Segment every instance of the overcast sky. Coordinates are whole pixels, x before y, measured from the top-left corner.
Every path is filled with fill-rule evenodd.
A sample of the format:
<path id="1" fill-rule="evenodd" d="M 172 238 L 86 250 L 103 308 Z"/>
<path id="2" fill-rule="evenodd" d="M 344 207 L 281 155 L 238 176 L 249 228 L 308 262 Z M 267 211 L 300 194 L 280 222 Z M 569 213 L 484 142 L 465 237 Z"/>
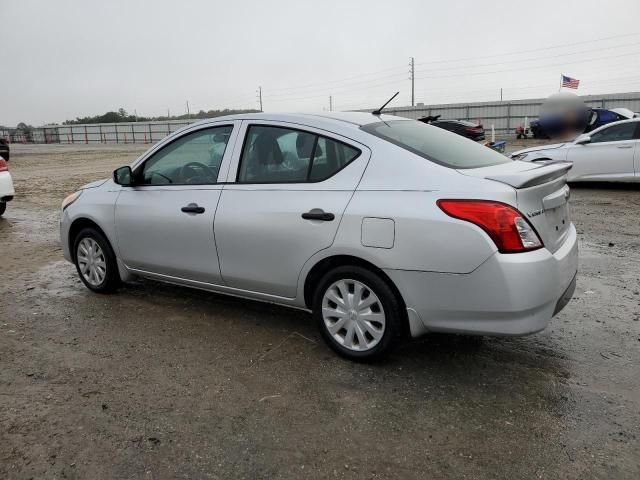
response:
<path id="1" fill-rule="evenodd" d="M 264 111 L 317 111 L 329 108 L 329 95 L 336 110 L 377 106 L 398 89 L 401 95 L 394 105 L 410 105 L 409 57 L 416 57 L 416 102 L 435 103 L 496 100 L 504 87 L 504 100 L 546 96 L 558 90 L 560 72 L 581 79 L 580 94 L 640 91 L 640 2 L 636 0 L 434 1 L 410 0 L 232 0 L 110 0 L 0 0 L 0 46 L 0 125 L 12 126 L 22 121 L 36 126 L 123 108 L 141 115 L 185 114 L 187 100 L 192 111 L 225 108 L 257 108 L 256 88 L 262 85 Z"/>

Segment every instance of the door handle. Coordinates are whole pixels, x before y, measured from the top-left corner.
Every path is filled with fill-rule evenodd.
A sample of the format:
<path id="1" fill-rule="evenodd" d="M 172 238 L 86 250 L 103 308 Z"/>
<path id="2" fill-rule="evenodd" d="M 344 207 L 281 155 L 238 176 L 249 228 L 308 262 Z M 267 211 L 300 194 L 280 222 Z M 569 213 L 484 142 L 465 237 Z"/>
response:
<path id="1" fill-rule="evenodd" d="M 624 149 L 629 149 L 633 147 L 633 145 L 620 145 L 618 146 L 617 147 L 617 148 Z"/>
<path id="2" fill-rule="evenodd" d="M 185 213 L 201 214 L 205 212 L 205 208 L 199 206 L 195 203 L 191 203 L 181 208 L 181 211 Z"/>
<path id="3" fill-rule="evenodd" d="M 321 209 L 315 208 L 307 212 L 302 214 L 302 218 L 306 220 L 334 221 L 335 215 L 332 213 L 326 213 Z"/>

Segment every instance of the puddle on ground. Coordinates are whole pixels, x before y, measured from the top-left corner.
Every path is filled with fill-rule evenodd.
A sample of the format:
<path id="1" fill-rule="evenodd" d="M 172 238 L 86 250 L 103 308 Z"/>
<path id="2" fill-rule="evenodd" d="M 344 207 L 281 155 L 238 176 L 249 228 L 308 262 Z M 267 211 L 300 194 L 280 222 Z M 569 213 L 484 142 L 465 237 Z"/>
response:
<path id="1" fill-rule="evenodd" d="M 48 264 L 40 268 L 31 276 L 31 280 L 27 285 L 27 291 L 35 294 L 53 296 L 60 298 L 68 298 L 82 295 L 84 287 L 79 279 L 74 265 L 64 260 L 59 260 Z"/>

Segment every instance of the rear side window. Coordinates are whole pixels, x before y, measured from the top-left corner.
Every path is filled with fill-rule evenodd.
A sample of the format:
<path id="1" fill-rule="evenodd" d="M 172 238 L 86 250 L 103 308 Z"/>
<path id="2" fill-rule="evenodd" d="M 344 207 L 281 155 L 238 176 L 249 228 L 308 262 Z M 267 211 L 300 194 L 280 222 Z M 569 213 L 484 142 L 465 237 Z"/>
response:
<path id="1" fill-rule="evenodd" d="M 509 158 L 487 147 L 443 129 L 412 120 L 395 120 L 388 122 L 379 122 L 365 125 L 360 128 L 366 132 L 385 140 L 435 163 L 451 168 L 460 169 L 485 167 L 510 162 Z"/>
<path id="2" fill-rule="evenodd" d="M 634 139 L 636 128 L 639 122 L 629 122 L 607 127 L 602 130 L 591 134 L 591 143 L 595 143 L 619 141 L 630 140 Z"/>
<path id="3" fill-rule="evenodd" d="M 338 141 L 300 130 L 271 126 L 253 125 L 248 128 L 241 158 L 237 181 L 241 183 L 298 183 L 322 181 L 332 176 L 351 162 L 360 154 L 359 150 Z"/>

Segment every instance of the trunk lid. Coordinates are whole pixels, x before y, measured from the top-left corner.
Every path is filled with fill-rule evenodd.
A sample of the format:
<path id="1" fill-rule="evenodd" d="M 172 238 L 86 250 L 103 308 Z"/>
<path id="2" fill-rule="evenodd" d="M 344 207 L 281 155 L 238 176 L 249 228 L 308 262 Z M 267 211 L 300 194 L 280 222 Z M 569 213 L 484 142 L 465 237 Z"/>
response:
<path id="1" fill-rule="evenodd" d="M 572 167 L 571 163 L 563 162 L 542 165 L 529 162 L 515 162 L 473 169 L 461 169 L 457 172 L 470 176 L 500 182 L 511 186 L 516 190 L 517 208 L 534 227 L 548 250 L 555 252 L 564 242 L 569 232 L 570 221 L 568 204 L 569 196 L 569 188 L 566 183 L 568 170 Z"/>

